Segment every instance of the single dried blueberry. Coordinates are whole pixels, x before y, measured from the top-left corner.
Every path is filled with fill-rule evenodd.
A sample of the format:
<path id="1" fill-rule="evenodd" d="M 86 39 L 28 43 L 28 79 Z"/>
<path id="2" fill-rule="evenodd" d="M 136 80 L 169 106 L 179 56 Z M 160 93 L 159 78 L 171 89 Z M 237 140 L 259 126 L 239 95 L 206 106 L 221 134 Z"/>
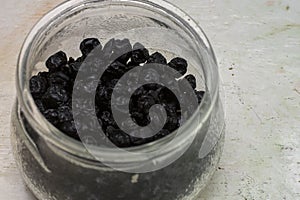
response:
<path id="1" fill-rule="evenodd" d="M 148 95 L 145 95 L 141 96 L 138 100 L 138 104 L 136 105 L 139 111 L 144 113 L 148 113 L 147 112 L 151 107 L 152 106 L 156 103 L 156 101 L 152 96 Z"/>
<path id="2" fill-rule="evenodd" d="M 57 125 L 59 121 L 58 117 L 58 113 L 56 109 L 47 109 L 49 110 L 45 110 L 43 113 L 44 117 L 51 123 L 54 125 Z"/>
<path id="3" fill-rule="evenodd" d="M 193 89 L 195 89 L 197 85 L 196 84 L 196 80 L 195 76 L 194 76 L 190 74 L 184 77 L 189 83 Z"/>
<path id="4" fill-rule="evenodd" d="M 79 135 L 78 135 L 76 127 L 74 121 L 67 121 L 62 123 L 61 123 L 57 125 L 57 128 L 61 131 L 65 133 L 67 135 L 79 141 L 80 139 Z"/>
<path id="5" fill-rule="evenodd" d="M 184 75 L 187 71 L 187 69 L 188 65 L 186 60 L 182 58 L 178 57 L 173 59 L 169 62 L 168 66 L 169 65 L 172 68 L 176 70 L 182 75 Z M 176 78 L 178 78 L 177 76 Z"/>
<path id="6" fill-rule="evenodd" d="M 71 69 L 69 65 L 66 65 L 61 68 L 61 72 L 65 74 L 65 75 L 69 77 L 69 79 L 73 79 L 74 78 L 73 73 L 72 67 Z"/>
<path id="7" fill-rule="evenodd" d="M 56 108 L 60 105 L 64 104 L 65 103 L 69 100 L 69 96 L 67 91 L 61 86 L 56 85 L 54 86 L 49 87 L 45 94 L 42 96 L 42 100 L 45 107 L 50 108 Z"/>
<path id="8" fill-rule="evenodd" d="M 69 57 L 68 65 L 69 64 L 71 64 L 75 62 L 75 59 L 73 57 Z"/>
<path id="9" fill-rule="evenodd" d="M 171 103 L 177 100 L 176 95 L 169 89 L 165 87 L 164 87 L 160 89 L 159 92 L 158 96 L 159 100 L 159 102 L 164 103 Z"/>
<path id="10" fill-rule="evenodd" d="M 150 56 L 147 61 L 147 63 L 152 63 L 163 64 L 167 64 L 167 60 L 166 59 L 161 53 L 157 52 L 156 52 Z"/>
<path id="11" fill-rule="evenodd" d="M 171 132 L 172 132 L 179 128 L 180 126 L 180 121 L 181 117 L 176 115 L 176 114 L 171 115 L 171 116 L 168 114 L 167 122 L 164 128 Z"/>
<path id="12" fill-rule="evenodd" d="M 108 136 L 112 143 L 113 142 L 116 146 L 121 147 L 127 147 L 131 146 L 131 143 L 130 136 L 125 133 L 119 129 L 115 129 L 114 127 L 109 126 L 106 130 Z"/>
<path id="13" fill-rule="evenodd" d="M 131 117 L 136 124 L 140 126 L 146 126 L 150 123 L 151 119 L 150 121 L 150 116 L 148 114 L 144 114 L 140 112 L 133 112 L 131 115 Z"/>
<path id="14" fill-rule="evenodd" d="M 102 49 L 102 47 L 100 41 L 96 38 L 87 38 L 83 40 L 80 45 L 80 49 L 82 53 L 83 56 L 87 56 L 91 51 L 97 47 L 101 49 Z"/>
<path id="15" fill-rule="evenodd" d="M 111 112 L 107 111 L 105 111 L 101 113 L 99 119 L 100 117 L 100 119 L 102 122 L 104 126 L 116 126 L 116 122 L 115 122 Z"/>
<path id="16" fill-rule="evenodd" d="M 46 81 L 51 73 L 49 72 L 40 72 L 39 71 L 38 76 L 40 76 L 46 79 Z"/>
<path id="17" fill-rule="evenodd" d="M 82 57 L 79 57 L 74 61 L 77 62 L 81 63 L 85 61 L 86 57 L 84 56 L 80 56 Z"/>
<path id="18" fill-rule="evenodd" d="M 75 77 L 76 77 L 77 74 L 82 64 L 82 62 L 74 61 L 76 62 L 74 62 L 70 64 L 69 65 L 70 70 L 71 69 L 73 79 Z"/>
<path id="19" fill-rule="evenodd" d="M 70 78 L 70 77 L 63 72 L 61 71 L 56 71 L 58 72 L 51 73 L 48 78 L 48 81 L 50 86 L 57 85 L 65 87 L 69 84 Z"/>
<path id="20" fill-rule="evenodd" d="M 30 82 L 30 89 L 31 93 L 34 98 L 39 97 L 40 97 L 46 92 L 47 88 L 47 79 L 40 75 L 35 76 L 31 77 Z"/>
<path id="21" fill-rule="evenodd" d="M 131 58 L 131 62 L 134 64 L 138 64 L 136 65 L 143 63 L 144 63 L 148 60 L 149 56 L 149 52 L 142 44 L 138 43 L 136 43 L 135 45 L 134 43 L 133 50 Z"/>
<path id="22" fill-rule="evenodd" d="M 58 113 L 58 119 L 60 123 L 69 121 L 73 120 L 73 116 L 71 108 L 68 106 L 62 106 L 60 107 L 59 107 L 57 111 Z"/>
<path id="23" fill-rule="evenodd" d="M 66 54 L 62 51 L 60 51 L 56 53 L 49 57 L 46 62 L 46 67 L 51 71 L 57 70 L 59 69 L 66 64 L 67 64 L 68 60 Z"/>
<path id="24" fill-rule="evenodd" d="M 118 78 L 122 77 L 122 76 L 126 71 L 126 66 L 120 62 L 118 61 L 116 61 L 112 63 L 106 70 L 106 72 L 110 74 L 116 78 Z"/>

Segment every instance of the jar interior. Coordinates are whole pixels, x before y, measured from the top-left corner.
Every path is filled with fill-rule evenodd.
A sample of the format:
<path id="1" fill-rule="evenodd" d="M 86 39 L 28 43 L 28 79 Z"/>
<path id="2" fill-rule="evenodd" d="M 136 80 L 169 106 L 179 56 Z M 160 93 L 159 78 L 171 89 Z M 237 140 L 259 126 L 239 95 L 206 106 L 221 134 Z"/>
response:
<path id="1" fill-rule="evenodd" d="M 42 117 L 35 107 L 34 102 L 30 94 L 29 87 L 29 78 L 41 71 L 46 71 L 45 63 L 46 59 L 54 53 L 61 50 L 67 53 L 68 56 L 76 58 L 80 56 L 79 44 L 84 38 L 95 37 L 99 39 L 103 45 L 111 38 L 121 39 L 128 38 L 133 45 L 136 42 L 140 42 L 153 53 L 157 51 L 161 52 L 169 61 L 173 58 L 178 56 L 186 59 L 189 65 L 188 72 L 196 77 L 197 81 L 197 90 L 205 90 L 206 94 L 200 107 L 203 113 L 207 111 L 215 91 L 209 91 L 212 86 L 212 79 L 209 75 L 214 58 L 207 49 L 207 41 L 199 40 L 198 36 L 194 29 L 172 11 L 172 13 L 156 4 L 149 4 L 137 1 L 106 1 L 99 3 L 99 1 L 77 1 L 75 0 L 60 9 L 56 9 L 50 19 L 41 19 L 46 22 L 37 29 L 33 39 L 27 52 L 25 67 L 20 68 L 19 79 L 23 95 L 30 108 L 32 113 Z M 52 126 L 49 122 L 46 126 Z"/>

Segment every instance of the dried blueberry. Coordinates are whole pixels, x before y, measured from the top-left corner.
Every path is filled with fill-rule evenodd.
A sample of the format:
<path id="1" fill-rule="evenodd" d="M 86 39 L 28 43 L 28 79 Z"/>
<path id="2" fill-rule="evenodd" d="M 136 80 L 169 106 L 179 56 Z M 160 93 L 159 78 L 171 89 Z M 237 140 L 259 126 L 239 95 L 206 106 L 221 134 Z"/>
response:
<path id="1" fill-rule="evenodd" d="M 57 128 L 61 131 L 65 133 L 67 135 L 77 140 L 80 140 L 80 136 L 79 138 L 76 127 L 74 121 L 67 121 L 62 123 L 61 123 L 57 125 Z"/>
<path id="2" fill-rule="evenodd" d="M 40 75 L 36 75 L 38 76 L 33 76 L 30 80 L 30 89 L 31 93 L 34 98 L 39 97 L 40 97 L 46 92 L 47 88 L 47 79 Z"/>
<path id="3" fill-rule="evenodd" d="M 186 60 L 182 58 L 177 57 L 177 58 L 172 59 L 169 63 L 168 65 L 172 68 L 176 70 L 182 75 L 184 75 L 187 71 L 187 69 L 188 65 Z"/>
<path id="4" fill-rule="evenodd" d="M 115 126 L 115 122 L 113 118 L 112 113 L 108 111 L 105 111 L 101 113 L 100 118 L 100 119 L 104 125 L 109 126 Z"/>
<path id="5" fill-rule="evenodd" d="M 167 60 L 166 59 L 161 53 L 157 52 L 156 52 L 150 56 L 147 61 L 147 63 L 152 63 L 163 64 L 167 64 Z"/>
<path id="6" fill-rule="evenodd" d="M 54 125 L 57 125 L 59 121 L 58 117 L 58 113 L 56 109 L 48 109 L 49 110 L 45 110 L 43 113 L 43 114 L 48 121 Z"/>
<path id="7" fill-rule="evenodd" d="M 83 40 L 80 45 L 80 49 L 81 51 L 83 56 L 87 56 L 91 51 L 97 47 L 101 49 L 102 47 L 100 41 L 96 38 L 87 38 Z"/>
<path id="8" fill-rule="evenodd" d="M 61 71 L 56 71 L 58 72 L 51 73 L 48 78 L 48 81 L 50 86 L 57 85 L 65 87 L 69 84 L 70 78 L 70 77 L 63 72 Z"/>
<path id="9" fill-rule="evenodd" d="M 69 65 L 69 69 L 70 68 L 72 73 L 71 76 L 73 78 L 75 78 L 80 68 L 82 63 L 77 61 L 72 63 Z"/>
<path id="10" fill-rule="evenodd" d="M 110 74 L 111 75 L 112 75 L 116 78 L 120 78 L 126 71 L 126 66 L 120 62 L 118 61 L 116 61 L 112 63 L 106 70 L 106 72 Z"/>
<path id="11" fill-rule="evenodd" d="M 109 138 L 116 146 L 121 147 L 129 147 L 131 144 L 130 136 L 125 133 L 119 129 L 115 129 L 114 127 L 109 126 L 106 130 L 107 133 Z"/>
<path id="12" fill-rule="evenodd" d="M 75 62 L 75 59 L 73 57 L 69 57 L 68 65 L 69 64 L 71 64 Z"/>
<path id="13" fill-rule="evenodd" d="M 196 80 L 195 76 L 194 76 L 190 74 L 184 77 L 189 83 L 194 90 L 196 87 Z"/>
<path id="14" fill-rule="evenodd" d="M 60 123 L 69 121 L 73 120 L 73 116 L 71 108 L 68 106 L 62 106 L 60 107 L 59 107 L 57 111 L 58 113 L 58 119 Z"/>
<path id="15" fill-rule="evenodd" d="M 69 96 L 67 91 L 61 86 L 56 85 L 54 86 L 49 87 L 45 94 L 42 96 L 42 100 L 45 107 L 50 108 L 56 108 L 60 105 L 67 102 L 69 100 Z"/>
<path id="16" fill-rule="evenodd" d="M 51 71 L 60 69 L 60 68 L 66 64 L 67 64 L 68 60 L 66 54 L 62 51 L 60 51 L 56 53 L 49 57 L 46 62 L 46 67 Z"/>
<path id="17" fill-rule="evenodd" d="M 131 115 L 131 117 L 135 123 L 139 125 L 140 126 L 147 126 L 150 122 L 151 121 L 149 116 L 148 114 L 144 114 L 140 112 L 133 112 Z"/>
<path id="18" fill-rule="evenodd" d="M 135 45 L 134 43 L 133 50 L 131 58 L 132 63 L 137 64 L 145 63 L 148 60 L 149 56 L 149 52 L 142 44 L 138 43 L 136 43 Z"/>

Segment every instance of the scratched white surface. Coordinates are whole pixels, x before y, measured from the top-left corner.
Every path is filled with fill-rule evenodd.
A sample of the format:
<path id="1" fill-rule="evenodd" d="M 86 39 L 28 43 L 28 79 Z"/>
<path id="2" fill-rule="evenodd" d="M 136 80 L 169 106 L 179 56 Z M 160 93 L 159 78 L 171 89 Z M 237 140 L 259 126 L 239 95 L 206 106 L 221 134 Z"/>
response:
<path id="1" fill-rule="evenodd" d="M 187 12 L 200 24 L 207 34 L 215 50 L 220 68 L 226 99 L 225 105 L 227 113 L 227 133 L 224 151 L 220 166 L 209 185 L 205 189 L 200 199 L 216 200 L 255 199 L 300 199 L 300 2 L 296 0 L 253 0 L 249 1 L 229 0 L 173 0 L 173 2 Z M 62 0 L 28 0 L 24 1 L 14 0 L 1 1 L 0 12 L 0 115 L 0 200 L 32 200 L 33 198 L 24 185 L 13 159 L 10 144 L 9 133 L 10 113 L 15 94 L 14 77 L 17 55 L 25 36 L 36 21 L 48 10 L 58 4 Z"/>

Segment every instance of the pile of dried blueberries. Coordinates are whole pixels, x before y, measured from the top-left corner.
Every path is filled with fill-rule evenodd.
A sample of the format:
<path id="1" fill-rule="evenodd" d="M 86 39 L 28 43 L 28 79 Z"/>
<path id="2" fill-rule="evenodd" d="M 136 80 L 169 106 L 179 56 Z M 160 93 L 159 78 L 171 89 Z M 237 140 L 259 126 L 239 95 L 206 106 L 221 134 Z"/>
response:
<path id="1" fill-rule="evenodd" d="M 82 56 L 76 59 L 70 58 L 62 51 L 57 52 L 47 59 L 46 64 L 48 71 L 40 72 L 36 75 L 31 77 L 30 82 L 30 90 L 37 106 L 46 119 L 62 132 L 75 139 L 80 140 L 75 126 L 74 117 L 75 113 L 72 112 L 72 92 L 77 74 L 86 58 L 95 48 L 100 49 L 102 57 L 109 57 L 119 52 L 126 52 L 112 62 L 100 78 L 96 92 L 95 101 L 95 108 L 99 124 L 109 140 L 119 147 L 129 147 L 143 144 L 154 141 L 167 135 L 178 129 L 181 117 L 180 106 L 176 96 L 169 89 L 158 84 L 150 83 L 142 86 L 135 91 L 130 99 L 129 110 L 132 119 L 138 126 L 146 126 L 150 123 L 149 110 L 154 104 L 162 104 L 167 114 L 167 120 L 162 130 L 152 137 L 146 138 L 134 137 L 127 134 L 119 128 L 112 115 L 111 107 L 117 105 L 111 105 L 111 98 L 113 91 L 116 87 L 118 81 L 125 73 L 134 68 L 149 63 L 156 63 L 166 65 L 178 71 L 181 77 L 174 77 L 174 82 L 180 81 L 184 77 L 195 91 L 199 104 L 201 101 L 205 92 L 196 90 L 196 80 L 194 76 L 190 74 L 186 75 L 188 65 L 185 59 L 179 57 L 172 59 L 169 63 L 161 53 L 157 52 L 150 55 L 149 50 L 139 43 L 132 45 L 128 39 L 110 39 L 103 47 L 98 39 L 94 38 L 87 38 L 82 41 L 80 45 Z M 149 80 L 156 80 L 158 76 L 156 71 L 152 69 L 146 72 Z M 138 75 L 131 77 L 127 84 L 129 84 L 140 79 Z M 122 107 L 122 98 L 120 98 L 120 102 L 117 106 Z M 130 123 L 125 120 L 124 123 Z M 159 115 L 156 119 L 159 120 Z"/>

